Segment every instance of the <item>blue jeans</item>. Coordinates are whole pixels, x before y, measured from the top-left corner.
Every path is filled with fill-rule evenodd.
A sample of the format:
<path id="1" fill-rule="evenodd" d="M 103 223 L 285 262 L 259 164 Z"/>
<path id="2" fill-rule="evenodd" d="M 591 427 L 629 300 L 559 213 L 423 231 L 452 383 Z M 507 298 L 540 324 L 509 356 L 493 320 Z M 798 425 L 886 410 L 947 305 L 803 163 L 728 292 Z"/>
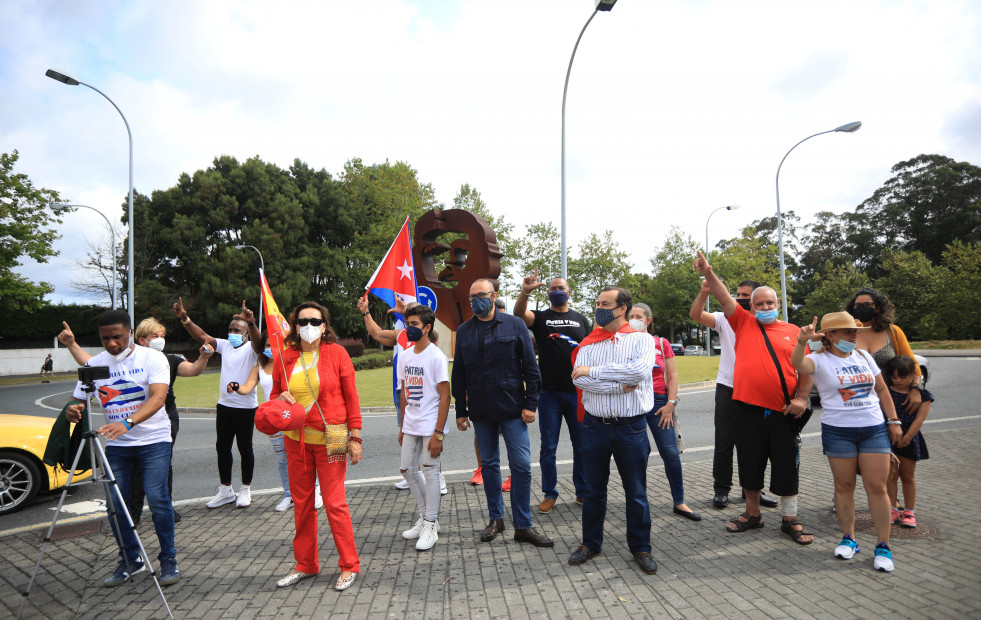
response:
<path id="1" fill-rule="evenodd" d="M 582 511 L 583 545 L 593 551 L 602 551 L 603 533 L 606 510 L 611 454 L 617 466 L 626 498 L 627 546 L 633 554 L 651 551 L 650 533 L 651 523 L 646 486 L 648 460 L 651 449 L 647 433 L 646 415 L 639 415 L 621 424 L 605 424 L 602 419 L 591 416 L 587 413 L 582 424 L 581 437 L 581 449 L 587 488 Z"/>
<path id="2" fill-rule="evenodd" d="M 278 432 L 270 436 L 270 440 L 277 462 L 278 471 L 284 490 L 284 498 L 291 497 L 289 485 L 288 468 L 288 461 L 285 449 L 283 432 Z"/>
<path id="3" fill-rule="evenodd" d="M 681 463 L 677 443 L 677 437 L 673 426 L 663 429 L 659 427 L 661 417 L 657 412 L 667 404 L 667 395 L 655 394 L 655 407 L 645 415 L 659 454 L 663 462 L 666 476 L 668 480 L 673 501 L 675 506 L 685 503 Z"/>
<path id="4" fill-rule="evenodd" d="M 538 410 L 540 433 L 540 463 L 542 474 L 542 490 L 545 498 L 557 498 L 559 494 L 556 488 L 557 480 L 556 453 L 563 417 L 565 420 L 573 450 L 573 483 L 577 497 L 583 497 L 586 489 L 580 452 L 580 424 L 577 417 L 577 393 L 554 390 L 543 390 L 539 393 Z"/>
<path id="5" fill-rule="evenodd" d="M 821 423 L 823 452 L 826 456 L 834 458 L 856 458 L 861 453 L 883 453 L 888 454 L 892 451 L 886 424 L 884 422 L 873 426 L 861 427 L 837 427 Z"/>
<path id="6" fill-rule="evenodd" d="M 172 450 L 172 445 L 168 441 L 148 445 L 124 447 L 108 445 L 105 449 L 107 460 L 117 482 L 118 488 L 124 498 L 129 497 L 134 476 L 138 470 L 142 474 L 143 486 L 151 513 L 160 548 L 158 559 L 176 559 L 173 504 L 169 496 L 167 482 Z M 139 547 L 132 528 L 126 524 L 118 498 L 115 493 L 111 493 L 112 502 L 120 520 L 120 532 L 111 517 L 109 521 L 115 535 L 123 541 L 119 557 L 134 562 L 139 556 Z"/>
<path id="7" fill-rule="evenodd" d="M 500 467 L 500 450 L 499 433 L 503 435 L 507 451 L 511 475 L 511 506 L 514 529 L 532 529 L 530 501 L 531 487 L 530 444 L 527 425 L 521 418 L 511 420 L 501 421 L 478 419 L 472 421 L 481 456 L 481 463 L 485 493 L 488 503 L 489 516 L 491 520 L 504 518 L 504 507 Z"/>

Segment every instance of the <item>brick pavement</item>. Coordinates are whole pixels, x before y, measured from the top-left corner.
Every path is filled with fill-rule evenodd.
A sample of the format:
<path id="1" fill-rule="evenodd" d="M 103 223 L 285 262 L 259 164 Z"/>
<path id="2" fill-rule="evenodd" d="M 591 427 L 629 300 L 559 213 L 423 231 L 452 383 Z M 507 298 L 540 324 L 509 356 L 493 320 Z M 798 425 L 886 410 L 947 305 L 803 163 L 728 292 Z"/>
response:
<path id="1" fill-rule="evenodd" d="M 442 499 L 440 540 L 432 552 L 419 553 L 399 535 L 414 519 L 411 497 L 386 483 L 351 487 L 348 492 L 363 569 L 354 586 L 344 593 L 335 592 L 336 554 L 321 518 L 321 575 L 289 589 L 277 589 L 274 582 L 291 569 L 292 514 L 272 512 L 276 495 L 259 495 L 249 510 L 184 508 L 177 535 L 182 582 L 164 590 L 176 618 L 334 617 L 371 618 L 615 618 L 664 617 L 681 618 L 806 617 L 835 619 L 893 614 L 906 618 L 981 617 L 981 557 L 963 515 L 981 503 L 981 428 L 927 431 L 933 458 L 919 466 L 918 519 L 934 538 L 893 540 L 897 571 L 887 575 L 871 569 L 874 533 L 858 530 L 862 552 L 847 564 L 831 557 L 840 532 L 829 508 L 832 496 L 831 475 L 818 447 L 804 448 L 800 517 L 816 535 L 816 543 L 802 548 L 778 531 L 779 512 L 764 508 L 765 529 L 727 535 L 722 524 L 742 510 L 739 504 L 721 512 L 710 507 L 711 455 L 684 465 L 688 503 L 705 517 L 697 524 L 671 514 L 670 496 L 659 460 L 652 458 L 649 494 L 652 499 L 654 555 L 661 568 L 655 577 L 640 574 L 624 544 L 623 496 L 613 484 L 603 554 L 580 568 L 565 563 L 578 541 L 580 509 L 573 502 L 568 466 L 560 477 L 561 500 L 550 515 L 533 514 L 537 526 L 557 542 L 553 550 L 514 543 L 509 521 L 504 538 L 482 545 L 475 536 L 486 520 L 482 488 L 450 480 L 450 493 Z M 26 618 L 165 618 L 160 599 L 147 573 L 113 590 L 99 584 L 116 563 L 112 536 L 102 533 L 51 543 L 25 614 Z M 13 616 L 39 552 L 40 531 L 0 537 L 0 616 Z M 149 518 L 139 529 L 152 557 L 158 547 Z M 865 509 L 864 491 L 858 490 L 855 505 Z"/>

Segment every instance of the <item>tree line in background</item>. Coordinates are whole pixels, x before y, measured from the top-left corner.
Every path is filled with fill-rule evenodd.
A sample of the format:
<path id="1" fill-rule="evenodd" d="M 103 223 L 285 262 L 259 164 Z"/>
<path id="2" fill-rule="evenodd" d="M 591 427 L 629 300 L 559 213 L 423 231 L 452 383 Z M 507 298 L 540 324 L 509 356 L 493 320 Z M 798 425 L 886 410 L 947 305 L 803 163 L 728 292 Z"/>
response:
<path id="1" fill-rule="evenodd" d="M 328 306 L 339 334 L 368 338 L 354 304 L 406 216 L 415 221 L 427 209 L 442 208 L 431 185 L 420 181 L 415 170 L 403 162 L 368 165 L 352 158 L 336 176 L 297 160 L 286 170 L 255 157 L 243 162 L 221 155 L 208 169 L 181 175 L 174 187 L 134 197 L 136 316 L 157 316 L 181 339 L 183 333 L 169 309 L 179 295 L 198 324 L 219 335 L 244 299 L 258 311 L 257 255 L 251 250 L 235 250 L 237 244 L 260 248 L 274 296 L 284 311 L 309 298 Z M 938 155 L 923 155 L 893 166 L 893 177 L 850 213 L 823 212 L 806 228 L 792 211 L 784 214 L 784 238 L 791 320 L 798 324 L 839 309 L 857 289 L 871 285 L 888 295 L 897 307 L 897 321 L 913 339 L 981 338 L 981 176 L 979 167 Z M 602 285 L 625 285 L 652 308 L 658 332 L 673 341 L 687 342 L 693 324 L 687 314 L 701 283 L 691 266 L 699 244 L 675 227 L 650 262 L 650 273 L 634 273 L 612 230 L 591 234 L 570 250 L 569 277 L 575 308 L 589 313 Z M 54 219 L 42 208 L 58 196 L 52 191 L 34 189 L 26 177 L 12 173 L 16 153 L 1 160 L 0 253 L 0 309 L 30 311 L 45 307 L 46 284 L 19 281 L 10 269 L 21 254 L 42 260 L 50 256 Z M 520 278 L 538 268 L 540 279 L 559 274 L 560 236 L 552 220 L 531 224 L 520 237 L 510 222 L 493 214 L 476 189 L 464 184 L 448 208 L 462 208 L 483 216 L 497 233 L 502 255 L 501 295 L 513 298 L 520 291 Z M 776 216 L 754 221 L 737 237 L 720 241 L 708 257 L 719 275 L 733 288 L 742 279 L 755 279 L 780 290 Z M 90 242 L 89 278 L 80 278 L 79 287 L 100 288 L 108 282 L 105 250 Z M 0 327 L 2 337 L 50 337 L 53 328 L 48 319 Z M 117 249 L 121 292 L 128 286 L 125 239 Z M 543 290 L 538 290 L 529 307 L 548 305 Z M 382 322 L 387 308 L 375 300 L 372 313 Z M 86 325 L 78 325 L 75 333 L 86 334 Z"/>

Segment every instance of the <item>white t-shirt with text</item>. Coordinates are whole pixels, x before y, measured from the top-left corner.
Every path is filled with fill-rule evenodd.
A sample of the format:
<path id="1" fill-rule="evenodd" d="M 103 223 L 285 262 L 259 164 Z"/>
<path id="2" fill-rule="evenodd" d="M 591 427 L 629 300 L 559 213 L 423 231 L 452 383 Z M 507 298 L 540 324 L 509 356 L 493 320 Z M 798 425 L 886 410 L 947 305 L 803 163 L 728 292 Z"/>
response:
<path id="1" fill-rule="evenodd" d="M 446 357 L 435 344 L 431 344 L 419 354 L 413 348 L 400 352 L 398 359 L 398 381 L 400 386 L 405 386 L 406 394 L 402 394 L 405 399 L 402 431 L 407 434 L 425 437 L 431 435 L 436 428 L 440 401 L 438 384 L 449 381 L 448 362 Z M 448 432 L 450 427 L 450 415 L 448 414 L 443 432 Z"/>
<path id="2" fill-rule="evenodd" d="M 733 330 L 725 316 L 724 312 L 716 312 L 712 314 L 716 320 L 716 325 L 715 329 L 719 335 L 720 341 L 720 358 L 717 376 L 717 383 L 733 388 L 733 380 L 735 360 L 735 334 Z"/>
<path id="3" fill-rule="evenodd" d="M 140 409 L 149 396 L 149 385 L 162 384 L 167 387 L 170 381 L 170 364 L 163 353 L 137 345 L 127 357 L 118 362 L 106 350 L 91 358 L 85 366 L 109 366 L 110 378 L 94 381 L 96 391 L 93 395 L 99 399 L 107 423 L 122 422 Z M 170 421 L 163 403 L 157 412 L 108 444 L 122 447 L 147 445 L 164 442 L 171 443 Z M 74 398 L 85 401 L 86 394 L 82 389 L 82 383 L 78 382 L 73 394 Z M 93 421 L 93 426 L 97 428 L 99 424 Z"/>
<path id="4" fill-rule="evenodd" d="M 882 424 L 884 420 L 878 397 L 874 390 L 875 379 L 881 372 L 871 356 L 861 351 L 857 350 L 844 359 L 829 352 L 811 354 L 806 357 L 812 360 L 815 366 L 814 380 L 820 395 L 822 408 L 821 423 L 838 427 L 867 427 Z"/>
<path id="5" fill-rule="evenodd" d="M 221 365 L 218 403 L 228 407 L 247 409 L 253 409 L 257 407 L 257 398 L 255 389 L 245 396 L 234 392 L 229 394 L 226 388 L 229 382 L 246 383 L 254 366 L 256 365 L 258 358 L 249 340 L 236 348 L 226 339 L 216 338 L 217 346 L 217 351 L 221 356 Z"/>

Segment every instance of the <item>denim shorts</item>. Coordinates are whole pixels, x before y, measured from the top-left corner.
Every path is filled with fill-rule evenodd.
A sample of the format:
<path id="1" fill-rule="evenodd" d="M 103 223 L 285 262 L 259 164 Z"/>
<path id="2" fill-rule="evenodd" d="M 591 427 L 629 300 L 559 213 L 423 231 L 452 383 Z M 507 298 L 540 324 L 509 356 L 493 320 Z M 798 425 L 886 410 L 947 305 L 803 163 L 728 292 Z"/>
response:
<path id="1" fill-rule="evenodd" d="M 883 423 L 878 425 L 865 427 L 839 427 L 821 424 L 823 452 L 826 456 L 836 458 L 855 458 L 861 453 L 883 453 L 887 454 L 891 452 L 891 446 L 887 429 L 887 424 Z"/>

